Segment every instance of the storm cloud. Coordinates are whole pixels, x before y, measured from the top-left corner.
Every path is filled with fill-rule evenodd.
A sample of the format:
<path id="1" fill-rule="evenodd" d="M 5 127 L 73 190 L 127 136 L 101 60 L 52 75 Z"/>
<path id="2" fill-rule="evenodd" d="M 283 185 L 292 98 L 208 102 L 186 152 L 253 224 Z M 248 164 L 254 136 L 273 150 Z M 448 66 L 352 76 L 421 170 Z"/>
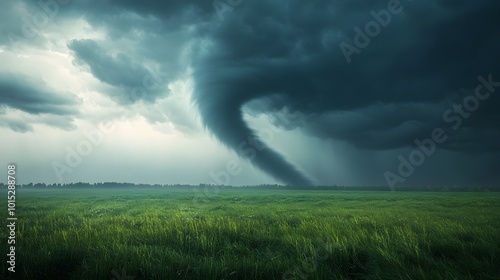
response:
<path id="1" fill-rule="evenodd" d="M 254 114 L 266 114 L 276 126 L 288 131 L 297 130 L 310 137 L 348 143 L 357 149 L 369 151 L 391 151 L 415 147 L 415 140 L 429 138 L 435 128 L 442 128 L 448 135 L 447 141 L 439 145 L 437 149 L 465 155 L 488 154 L 488 160 L 482 163 L 489 168 L 499 155 L 500 141 L 498 83 L 500 79 L 500 58 L 497 54 L 500 44 L 499 2 L 492 0 L 466 1 L 437 0 L 433 1 L 388 0 L 375 2 L 366 0 L 272 1 L 140 1 L 108 1 L 96 3 L 83 0 L 75 0 L 61 9 L 57 20 L 67 22 L 82 18 L 94 29 L 103 33 L 98 38 L 74 38 L 67 40 L 66 45 L 73 57 L 74 64 L 84 68 L 98 80 L 111 88 L 102 91 L 122 106 L 142 101 L 153 104 L 169 95 L 168 84 L 187 73 L 193 81 L 192 103 L 197 107 L 203 126 L 224 145 L 279 181 L 291 184 L 311 184 L 315 179 L 304 173 L 301 162 L 290 162 L 288 155 L 275 152 L 244 119 L 245 111 Z M 29 112 L 40 110 L 40 106 L 57 114 L 68 113 L 63 100 L 34 100 L 25 104 L 4 96 L 0 103 Z M 158 86 L 140 95 L 134 94 L 134 88 L 144 83 L 144 78 L 158 73 L 168 74 Z M 295 117 L 285 122 L 279 122 L 279 112 L 291 112 Z M 490 172 L 487 176 L 498 181 Z"/>
<path id="2" fill-rule="evenodd" d="M 355 26 L 362 27 L 374 20 L 372 11 L 378 13 L 387 8 L 387 3 L 372 3 L 368 1 L 317 1 L 313 2 L 293 1 L 254 1 L 246 3 L 243 9 L 225 20 L 209 37 L 211 43 L 209 49 L 200 50 L 203 54 L 196 62 L 196 99 L 206 126 L 226 144 L 236 149 L 252 133 L 241 120 L 241 109 L 249 100 L 260 99 L 268 104 L 265 108 L 269 111 L 284 109 L 301 112 L 302 117 L 287 128 L 298 127 L 317 137 L 342 140 L 364 149 L 391 149 L 414 145 L 415 139 L 428 138 L 434 128 L 445 125 L 444 113 L 456 103 L 461 104 L 464 97 L 474 94 L 474 90 L 480 83 L 479 76 L 500 81 L 499 60 L 492 50 L 500 48 L 500 31 L 489 28 L 500 23 L 496 14 L 500 7 L 497 2 L 487 1 L 454 3 L 443 1 L 424 2 L 390 1 L 403 13 L 392 16 L 391 21 L 358 56 L 354 54 L 350 64 L 339 46 L 343 41 L 355 45 Z M 456 150 L 499 150 L 498 97 L 494 96 L 481 104 L 481 109 L 473 113 L 441 148 Z M 256 163 L 272 174 L 278 163 L 266 168 Z M 464 30 L 474 38 L 464 41 Z M 448 115 L 448 119 L 458 117 L 456 113 Z M 282 176 L 276 176 L 282 180 L 293 183 Z M 283 98 L 269 98 L 277 94 Z M 298 174 L 290 169 L 290 174 Z"/>
<path id="3" fill-rule="evenodd" d="M 32 116 L 38 116 L 38 121 L 46 124 L 64 129 L 71 129 L 75 127 L 72 124 L 73 118 L 79 114 L 78 107 L 79 101 L 75 98 L 69 97 L 64 93 L 54 91 L 46 85 L 41 80 L 35 79 L 20 74 L 16 74 L 5 72 L 0 73 L 0 116 L 5 115 L 0 121 L 0 125 L 8 126 L 13 130 L 19 132 L 25 132 L 34 130 L 30 124 L 20 118 L 15 118 L 6 114 L 13 110 L 18 110 Z"/>
<path id="4" fill-rule="evenodd" d="M 0 92 L 3 92 L 0 96 L 0 106 L 5 106 L 23 111 L 32 114 L 37 114 L 44 113 L 60 115 L 71 115 L 77 112 L 74 106 L 79 102 L 75 99 L 71 98 L 64 94 L 54 92 L 46 86 L 45 87 L 42 81 L 30 78 L 22 75 L 18 75 L 10 73 L 0 73 Z"/>
<path id="5" fill-rule="evenodd" d="M 131 103 L 142 100 L 153 102 L 159 97 L 164 95 L 169 92 L 165 85 L 160 86 L 161 78 L 157 77 L 141 64 L 137 62 L 132 61 L 132 59 L 123 53 L 110 54 L 96 42 L 92 40 L 73 40 L 67 46 L 74 52 L 75 58 L 74 63 L 83 66 L 87 66 L 90 72 L 103 83 L 116 87 L 116 90 L 111 91 L 110 95 L 122 103 Z"/>

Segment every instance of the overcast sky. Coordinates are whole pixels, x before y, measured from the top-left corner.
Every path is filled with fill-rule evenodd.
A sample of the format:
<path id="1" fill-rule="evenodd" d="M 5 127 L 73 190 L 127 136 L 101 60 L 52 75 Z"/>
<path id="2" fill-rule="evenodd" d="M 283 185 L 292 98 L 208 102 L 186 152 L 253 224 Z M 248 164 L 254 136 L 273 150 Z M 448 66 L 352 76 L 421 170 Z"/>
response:
<path id="1" fill-rule="evenodd" d="M 306 1 L 301 0 L 139 1 L 42 0 L 38 1 L 1 1 L 0 9 L 0 166 L 17 163 L 19 183 L 39 182 L 52 183 L 117 181 L 138 183 L 185 184 L 210 183 L 236 185 L 271 183 L 298 184 L 379 185 L 430 184 L 500 184 L 500 28 L 500 2 L 495 0 L 394 0 L 384 1 L 328 0 Z"/>

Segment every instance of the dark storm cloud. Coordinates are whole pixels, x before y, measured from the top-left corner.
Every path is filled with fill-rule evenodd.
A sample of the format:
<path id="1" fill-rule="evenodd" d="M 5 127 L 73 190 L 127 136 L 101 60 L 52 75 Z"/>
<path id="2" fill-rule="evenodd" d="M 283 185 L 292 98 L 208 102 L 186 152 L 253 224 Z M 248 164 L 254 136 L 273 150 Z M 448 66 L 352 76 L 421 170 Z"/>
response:
<path id="1" fill-rule="evenodd" d="M 34 130 L 32 126 L 27 124 L 24 122 L 16 120 L 4 120 L 6 119 L 0 117 L 0 125 L 2 126 L 6 126 L 10 128 L 12 130 L 19 133 L 23 133 L 35 131 Z M 0 116 L 2 115 L 0 112 Z"/>
<path id="2" fill-rule="evenodd" d="M 187 41 L 185 35 L 189 32 L 185 29 L 196 26 L 201 26 L 208 22 L 213 15 L 213 5 L 211 1 L 200 1 L 196 0 L 180 1 L 176 0 L 170 1 L 147 0 L 143 1 L 124 1 L 116 0 L 108 1 L 72 0 L 71 4 L 60 10 L 58 18 L 71 20 L 77 18 L 84 18 L 93 28 L 105 31 L 108 38 L 113 40 L 117 38 L 126 37 L 130 37 L 135 32 L 139 32 L 150 37 L 145 36 L 140 39 L 147 40 L 141 43 L 145 47 L 140 46 L 141 50 L 141 56 L 147 55 L 153 49 L 160 47 L 163 51 L 163 56 L 168 56 L 168 52 L 173 52 L 174 57 L 179 54 L 179 50 L 171 50 L 171 45 L 177 43 L 182 44 Z M 163 61 L 168 61 L 159 56 L 154 58 Z M 161 41 L 162 38 L 169 41 Z"/>
<path id="3" fill-rule="evenodd" d="M 188 45 L 194 46 L 189 54 L 195 85 L 193 100 L 198 107 L 204 125 L 223 143 L 274 177 L 287 183 L 302 184 L 310 181 L 283 157 L 265 146 L 243 120 L 241 108 L 273 115 L 283 109 L 293 112 L 297 117 L 280 126 L 290 129 L 297 128 L 315 137 L 345 141 L 359 148 L 374 150 L 393 149 L 414 145 L 414 139 L 428 137 L 434 128 L 443 126 L 450 138 L 439 147 L 458 152 L 499 151 L 500 120 L 498 90 L 480 103 L 478 109 L 459 120 L 454 103 L 462 104 L 465 98 L 475 94 L 476 86 L 485 85 L 484 80 L 500 81 L 500 57 L 496 54 L 500 48 L 500 22 L 500 2 L 492 0 L 467 1 L 463 0 L 409 1 L 329 0 L 307 1 L 244 1 L 237 7 L 224 11 L 223 19 L 210 1 L 102 1 L 76 0 L 60 11 L 63 18 L 83 17 L 95 28 L 102 28 L 110 40 L 134 37 L 142 57 L 132 53 L 112 53 L 93 40 L 79 40 L 68 43 L 77 60 L 87 66 L 92 74 L 101 81 L 118 89 L 110 94 L 121 102 L 136 101 L 129 93 L 149 71 L 141 62 L 146 59 L 156 60 L 171 72 L 184 72 L 180 58 Z M 165 93 L 159 90 L 148 93 L 143 99 L 152 102 Z M 378 23 L 378 30 L 374 36 L 367 36 L 366 27 Z M 348 45 L 356 51 L 346 54 L 342 46 Z M 363 47 L 359 45 L 360 37 L 364 37 Z"/>
<path id="4" fill-rule="evenodd" d="M 116 16 L 128 13 L 133 13 L 141 15 L 152 16 L 159 18 L 176 25 L 180 22 L 188 22 L 192 25 L 196 21 L 205 21 L 209 19 L 213 12 L 213 5 L 211 1 L 185 0 L 160 1 L 156 0 L 147 0 L 141 1 L 127 0 L 123 1 L 119 0 L 103 1 L 97 2 L 89 0 L 76 0 L 71 2 L 71 8 L 63 11 L 63 14 L 68 14 L 72 16 L 79 15 L 83 15 L 93 22 L 106 22 L 110 23 Z"/>
<path id="5" fill-rule="evenodd" d="M 358 110 L 346 111 L 342 111 L 320 114 L 316 113 L 305 115 L 295 121 L 291 120 L 288 125 L 288 128 L 301 127 L 310 134 L 322 138 L 327 138 L 334 137 L 340 140 L 345 140 L 358 147 L 366 149 L 389 149 L 397 147 L 403 143 L 409 143 L 413 140 L 420 137 L 425 136 L 422 132 L 432 129 L 441 123 L 435 122 L 438 120 L 443 111 L 443 107 L 438 105 L 430 104 L 376 104 Z M 399 116 L 399 118 L 394 118 L 394 116 Z M 275 122 L 279 125 L 281 122 Z"/>
<path id="6" fill-rule="evenodd" d="M 500 10 L 498 1 L 463 1 L 459 2 L 441 1 L 422 2 L 392 1 L 374 3 L 370 1 L 249 1 L 242 10 L 238 11 L 207 36 L 212 43 L 212 48 L 199 50 L 203 53 L 196 61 L 196 99 L 206 126 L 228 145 L 236 149 L 251 133 L 241 119 L 240 107 L 254 99 L 270 100 L 267 109 L 278 110 L 286 106 L 289 110 L 302 112 L 303 120 L 294 124 L 315 136 L 343 140 L 362 148 L 373 149 L 389 149 L 412 145 L 415 139 L 429 136 L 433 128 L 444 125 L 443 113 L 455 102 L 459 103 L 479 85 L 478 76 L 486 78 L 491 74 L 494 81 L 500 81 L 499 60 L 495 50 L 500 49 L 500 31 L 492 26 L 500 26 L 497 14 Z M 491 96 L 471 118 L 464 119 L 458 131 L 444 145 L 445 149 L 470 150 L 498 149 L 499 97 Z M 343 42 L 355 45 L 356 26 L 364 29 L 367 23 L 374 20 L 372 13 L 384 9 L 391 2 L 402 12 L 391 15 L 391 22 L 358 53 L 352 55 L 349 64 L 339 45 Z M 270 168 L 257 164 L 285 182 L 294 182 L 286 176 L 279 176 Z M 279 103 L 271 95 L 282 95 Z"/>
<path id="7" fill-rule="evenodd" d="M 67 130 L 74 129 L 73 121 L 73 117 L 79 114 L 77 107 L 79 103 L 77 99 L 68 94 L 56 92 L 46 86 L 43 81 L 18 74 L 14 74 L 6 72 L 0 72 L 0 125 L 8 127 L 14 131 L 23 133 L 33 131 L 33 127 L 29 124 L 13 115 L 9 109 L 16 109 L 37 117 L 34 123 L 41 123 Z"/>
<path id="8" fill-rule="evenodd" d="M 40 114 L 67 115 L 72 116 L 78 113 L 76 106 L 79 102 L 74 98 L 62 93 L 58 93 L 53 91 L 49 88 L 40 80 L 33 79 L 29 77 L 22 75 L 3 72 L 0 72 L 0 107 L 8 107 L 20 110 L 30 114 Z"/>
<path id="9" fill-rule="evenodd" d="M 191 58 L 196 86 L 194 100 L 199 108 L 203 123 L 219 140 L 243 156 L 249 157 L 242 146 L 255 136 L 242 119 L 241 107 L 259 98 L 270 113 L 284 108 L 300 113 L 301 119 L 289 123 L 289 128 L 298 127 L 316 137 L 343 140 L 365 149 L 391 149 L 413 145 L 416 138 L 428 137 L 434 127 L 451 125 L 444 122 L 443 115 L 455 103 L 462 103 L 464 97 L 474 93 L 480 75 L 486 78 L 491 74 L 495 81 L 499 79 L 498 57 L 494 53 L 500 46 L 500 35 L 498 29 L 491 28 L 500 24 L 497 15 L 500 5 L 497 1 L 378 1 L 322 1 L 310 2 L 298 1 L 245 1 L 239 9 L 226 13 L 222 21 L 213 6 L 204 1 L 187 3 L 150 1 L 144 3 L 126 2 L 108 2 L 91 7 L 84 1 L 75 3 L 87 9 L 86 16 L 92 23 L 105 25 L 111 30 L 129 32 L 129 26 L 108 20 L 103 11 L 121 14 L 132 12 L 144 18 L 151 16 L 159 21 L 161 25 L 144 25 L 145 30 L 154 34 L 168 34 L 174 29 L 191 23 L 197 33 L 192 38 L 196 46 Z M 464 119 L 457 131 L 450 130 L 450 139 L 441 146 L 451 150 L 467 150 L 498 149 L 498 97 L 492 96 L 470 117 Z M 308 180 L 281 156 L 266 147 L 253 158 L 253 163 L 278 179 L 290 183 L 304 183 Z M 375 21 L 374 14 L 381 15 L 390 5 L 395 12 L 390 12 L 390 21 L 363 47 L 356 45 L 357 30 L 365 30 L 368 23 Z M 341 42 L 357 47 L 357 52 L 346 56 L 340 47 Z M 156 52 L 157 59 L 162 61 L 161 54 Z"/>
<path id="10" fill-rule="evenodd" d="M 405 13 L 398 18 L 394 16 L 390 25 L 358 56 L 353 58 L 353 63 L 348 65 L 338 45 L 343 38 L 354 37 L 353 26 L 363 26 L 371 19 L 370 10 L 378 7 L 365 1 L 365 9 L 356 8 L 357 14 L 350 11 L 357 20 L 343 23 L 344 29 L 339 29 L 335 15 L 344 11 L 332 12 L 339 8 L 334 1 L 320 1 L 316 4 L 293 1 L 288 5 L 269 4 L 260 2 L 248 5 L 225 24 L 216 30 L 211 38 L 216 43 L 202 62 L 212 73 L 206 75 L 226 75 L 229 71 L 233 77 L 222 78 L 245 98 L 238 98 L 243 101 L 275 94 L 284 94 L 288 99 L 285 105 L 306 113 L 320 113 L 329 111 L 358 109 L 379 103 L 401 104 L 405 103 L 436 104 L 453 98 L 461 88 L 474 88 L 477 83 L 476 76 L 498 72 L 498 60 L 493 52 L 484 52 L 485 48 L 493 51 L 493 46 L 499 46 L 499 32 L 488 27 L 497 21 L 495 14 L 490 12 L 500 5 L 492 1 L 480 3 L 482 14 L 473 10 L 474 16 L 460 14 L 449 7 L 444 20 L 443 7 L 413 7 L 411 2 L 404 2 Z M 413 9 L 424 9 L 426 14 L 439 13 L 434 21 L 426 24 L 427 20 L 414 17 Z M 330 45 L 323 43 L 323 35 L 329 28 L 339 34 L 339 39 Z M 464 40 L 463 30 L 470 30 L 478 40 Z M 463 22 L 464 18 L 476 20 Z M 416 43 L 406 43 L 407 39 Z M 491 45 L 480 44 L 486 41 Z"/>
<path id="11" fill-rule="evenodd" d="M 160 96 L 164 95 L 168 90 L 159 86 L 158 78 L 148 71 L 141 63 L 133 61 L 130 57 L 123 53 L 112 54 L 102 47 L 95 41 L 88 39 L 82 40 L 73 40 L 67 45 L 74 53 L 75 58 L 74 63 L 78 65 L 87 65 L 91 73 L 102 82 L 117 88 L 118 90 L 110 92 L 114 97 L 122 103 L 132 103 L 140 99 L 152 102 Z"/>

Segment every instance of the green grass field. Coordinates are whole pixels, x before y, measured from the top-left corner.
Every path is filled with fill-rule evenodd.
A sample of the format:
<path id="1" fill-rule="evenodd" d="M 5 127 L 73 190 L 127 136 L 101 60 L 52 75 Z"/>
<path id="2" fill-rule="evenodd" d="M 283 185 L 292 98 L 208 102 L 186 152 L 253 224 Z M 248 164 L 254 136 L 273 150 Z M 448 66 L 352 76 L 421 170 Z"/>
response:
<path id="1" fill-rule="evenodd" d="M 47 190 L 25 189 L 17 191 L 16 273 L 8 273 L 6 261 L 2 261 L 2 280 L 15 274 L 15 279 L 114 279 L 119 280 L 130 279 L 500 279 L 500 193 L 406 192 L 255 190 L 222 189 L 219 194 L 193 201 L 196 196 L 192 189 L 135 189 L 107 189 Z M 8 252 L 6 211 L 2 211 L 1 252 L 5 259 Z M 5 188 L 0 201 L 7 207 Z"/>

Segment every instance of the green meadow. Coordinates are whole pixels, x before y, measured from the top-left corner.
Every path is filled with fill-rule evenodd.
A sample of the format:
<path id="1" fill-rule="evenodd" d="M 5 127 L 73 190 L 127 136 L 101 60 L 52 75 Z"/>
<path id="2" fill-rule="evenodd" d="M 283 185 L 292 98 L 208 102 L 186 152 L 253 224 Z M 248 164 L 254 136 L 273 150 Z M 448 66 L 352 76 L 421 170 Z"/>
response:
<path id="1" fill-rule="evenodd" d="M 7 261 L 2 261 L 0 279 L 114 279 L 118 280 L 147 279 L 500 279 L 500 192 L 428 192 L 328 191 L 225 189 L 207 196 L 190 188 L 161 188 L 94 189 L 19 189 L 16 194 L 16 273 L 7 272 Z M 0 233 L 0 248 L 5 260 L 8 249 L 7 211 L 2 211 L 3 228 Z M 7 195 L 4 189 L 0 202 L 7 208 Z"/>

